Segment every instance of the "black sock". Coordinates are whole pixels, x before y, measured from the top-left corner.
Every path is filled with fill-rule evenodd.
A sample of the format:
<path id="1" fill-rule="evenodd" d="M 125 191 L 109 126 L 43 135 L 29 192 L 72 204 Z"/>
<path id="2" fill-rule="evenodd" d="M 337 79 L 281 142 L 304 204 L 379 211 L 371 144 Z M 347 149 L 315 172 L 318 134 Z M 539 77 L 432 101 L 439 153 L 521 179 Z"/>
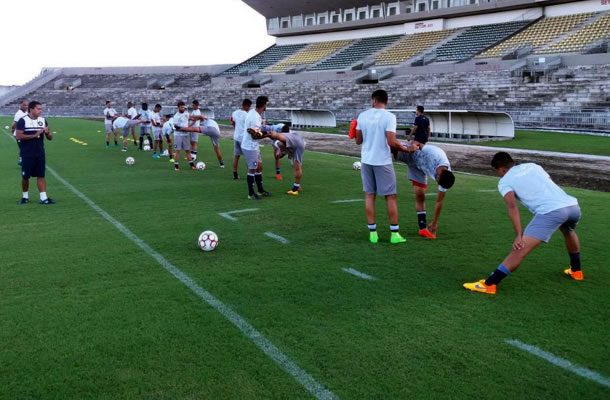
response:
<path id="1" fill-rule="evenodd" d="M 178 162 L 174 162 L 174 164 L 175 168 L 179 168 L 179 163 Z"/>
<path id="2" fill-rule="evenodd" d="M 399 231 L 399 226 L 398 224 L 394 225 L 391 224 L 390 226 L 392 234 L 393 233 L 398 233 Z"/>
<path id="3" fill-rule="evenodd" d="M 193 160 L 189 161 L 190 166 L 193 167 L 194 165 L 193 161 L 191 161 Z"/>
<path id="4" fill-rule="evenodd" d="M 255 194 L 253 186 L 254 186 L 255 178 L 255 176 L 249 173 L 247 176 L 247 178 L 248 192 L 249 196 L 253 196 Z"/>
<path id="5" fill-rule="evenodd" d="M 235 179 L 238 178 L 238 173 L 237 172 L 233 172 L 233 175 Z"/>
<path id="6" fill-rule="evenodd" d="M 570 264 L 572 272 L 581 271 L 581 266 L 580 253 L 571 253 L 569 254 L 570 258 Z"/>
<path id="7" fill-rule="evenodd" d="M 376 223 L 371 223 L 373 224 L 368 224 L 368 229 L 369 227 L 370 232 L 372 232 L 376 231 L 377 228 Z"/>
<path id="8" fill-rule="evenodd" d="M 260 173 L 256 173 L 255 176 L 254 176 L 257 187 L 259 193 L 263 193 L 265 191 L 263 187 L 262 180 L 262 174 Z"/>
<path id="9" fill-rule="evenodd" d="M 281 174 L 281 169 L 280 168 L 276 168 L 276 174 L 279 175 Z"/>
<path id="10" fill-rule="evenodd" d="M 195 150 L 191 150 L 191 155 L 197 156 L 197 151 Z"/>
<path id="11" fill-rule="evenodd" d="M 143 143 L 143 139 L 144 139 L 142 135 L 139 139 L 139 148 L 142 149 Z"/>
<path id="12" fill-rule="evenodd" d="M 485 282 L 487 286 L 499 284 L 504 278 L 510 274 L 510 270 L 507 268 L 502 264 L 500 264 L 498 268 L 493 272 L 490 275 Z"/>
<path id="13" fill-rule="evenodd" d="M 108 146 L 109 145 L 109 141 L 106 141 L 106 145 Z"/>
<path id="14" fill-rule="evenodd" d="M 114 142 L 115 146 L 119 144 L 118 143 L 116 140 Z"/>
<path id="15" fill-rule="evenodd" d="M 417 213 L 419 229 L 421 230 L 427 228 L 426 211 L 418 211 Z"/>
<path id="16" fill-rule="evenodd" d="M 300 184 L 294 183 L 293 186 L 292 191 L 295 192 L 299 190 L 300 186 Z"/>

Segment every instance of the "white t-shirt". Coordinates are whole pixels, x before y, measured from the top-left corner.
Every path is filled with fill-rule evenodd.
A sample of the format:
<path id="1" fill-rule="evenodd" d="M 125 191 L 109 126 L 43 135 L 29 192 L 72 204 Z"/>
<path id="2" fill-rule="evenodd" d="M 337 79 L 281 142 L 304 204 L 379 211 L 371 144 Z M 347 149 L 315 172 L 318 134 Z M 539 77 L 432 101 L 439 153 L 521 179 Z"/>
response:
<path id="1" fill-rule="evenodd" d="M 386 132 L 396 132 L 396 116 L 393 114 L 383 109 L 378 109 L 372 108 L 359 115 L 358 120 L 357 129 L 362 131 L 363 141 L 361 148 L 361 162 L 370 165 L 379 166 L 392 164 L 392 155 L 387 141 Z"/>
<path id="2" fill-rule="evenodd" d="M 214 120 L 209 118 L 205 120 L 203 124 L 204 127 L 211 127 L 220 130 L 218 123 Z"/>
<path id="3" fill-rule="evenodd" d="M 173 125 L 175 126 L 184 127 L 188 127 L 189 125 L 189 120 L 190 116 L 188 112 L 186 111 L 183 113 L 178 112 L 174 115 L 173 120 Z M 173 133 L 176 135 L 188 135 L 189 133 L 190 132 L 176 131 Z"/>
<path id="4" fill-rule="evenodd" d="M 113 127 L 116 129 L 123 129 L 129 120 L 128 118 L 124 117 L 118 117 L 113 123 Z"/>
<path id="5" fill-rule="evenodd" d="M 241 109 L 237 109 L 232 114 L 232 119 L 235 124 L 234 139 L 236 141 L 241 141 L 243 134 L 247 112 Z"/>
<path id="6" fill-rule="evenodd" d="M 200 109 L 195 109 L 197 110 L 192 110 L 190 114 L 192 116 L 201 116 L 202 114 Z M 202 122 L 198 120 L 196 121 L 191 121 L 192 123 L 192 127 L 199 127 L 201 123 Z"/>
<path id="7" fill-rule="evenodd" d="M 259 141 L 252 139 L 251 135 L 247 131 L 248 128 L 256 129 L 260 129 L 262 125 L 262 116 L 255 110 L 257 109 L 253 109 L 248 112 L 245 120 L 243 132 L 241 141 L 241 145 L 242 149 L 249 150 L 259 150 Z"/>
<path id="8" fill-rule="evenodd" d="M 499 182 L 498 189 L 503 197 L 512 190 L 514 192 L 518 200 L 534 214 L 545 214 L 563 208 L 573 206 L 578 204 L 577 199 L 568 195 L 557 185 L 553 182 L 547 172 L 540 166 L 534 163 L 526 163 L 512 167 Z"/>
<path id="9" fill-rule="evenodd" d="M 417 167 L 427 175 L 436 181 L 437 168 L 445 166 L 451 171 L 451 166 L 446 154 L 440 147 L 430 144 L 426 144 L 422 149 L 412 154 L 414 155 Z M 445 193 L 447 190 L 439 185 L 438 190 Z"/>
<path id="10" fill-rule="evenodd" d="M 173 132 L 174 134 L 174 125 L 173 127 L 174 120 L 175 119 L 171 118 L 169 120 L 164 123 L 162 129 L 162 133 L 165 135 L 171 135 Z"/>
<path id="11" fill-rule="evenodd" d="M 147 110 L 140 110 L 139 114 L 141 120 L 145 120 L 149 121 L 151 120 L 151 115 L 152 115 L 151 111 Z M 150 122 L 148 123 L 142 123 L 142 126 L 148 127 L 152 126 Z"/>
<path id="12" fill-rule="evenodd" d="M 15 113 L 14 117 L 15 127 L 19 120 L 27 115 L 27 112 L 25 112 L 20 109 Z M 13 136 L 16 136 L 16 128 L 13 132 Z"/>
<path id="13" fill-rule="evenodd" d="M 153 129 L 161 129 L 161 118 L 160 114 L 156 112 L 152 112 L 150 116 L 151 117 L 151 121 L 154 121 L 155 125 L 153 125 Z"/>
<path id="14" fill-rule="evenodd" d="M 128 113 L 129 119 L 136 119 L 138 114 L 136 109 L 134 108 L 136 107 L 132 107 L 128 109 Z"/>
<path id="15" fill-rule="evenodd" d="M 117 113 L 115 109 L 113 108 L 106 108 L 104 109 L 105 123 L 107 125 L 112 125 L 112 119 Z"/>

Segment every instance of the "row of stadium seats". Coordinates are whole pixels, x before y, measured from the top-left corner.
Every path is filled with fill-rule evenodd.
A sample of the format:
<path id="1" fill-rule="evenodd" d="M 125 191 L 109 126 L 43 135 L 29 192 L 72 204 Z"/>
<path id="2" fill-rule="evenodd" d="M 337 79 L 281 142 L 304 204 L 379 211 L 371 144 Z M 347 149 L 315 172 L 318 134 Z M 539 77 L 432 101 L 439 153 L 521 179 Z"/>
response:
<path id="1" fill-rule="evenodd" d="M 601 39 L 605 39 L 610 38 L 610 14 L 606 14 L 597 20 L 574 33 L 562 40 L 539 52 L 543 54 L 550 53 L 581 52 L 585 50 L 592 44 Z"/>
<path id="2" fill-rule="evenodd" d="M 453 61 L 458 61 L 470 58 L 492 45 L 511 36 L 528 25 L 532 21 L 515 21 L 506 23 L 475 26 L 470 28 L 459 36 L 440 46 L 435 52 L 437 56 L 436 61 L 442 62 Z"/>
<path id="3" fill-rule="evenodd" d="M 392 36 L 385 36 L 361 39 L 353 45 L 344 49 L 333 56 L 312 67 L 311 70 L 319 70 L 342 69 L 348 67 L 365 58 L 392 44 L 404 36 L 400 35 L 394 35 Z"/>
<path id="4" fill-rule="evenodd" d="M 406 36 L 397 43 L 379 54 L 376 59 L 376 65 L 397 65 L 429 49 L 455 32 L 457 30 L 444 30 L 442 31 L 424 32 Z"/>
<path id="5" fill-rule="evenodd" d="M 243 72 L 253 69 L 264 69 L 272 65 L 277 63 L 304 48 L 307 44 L 299 44 L 293 45 L 278 46 L 274 45 L 264 51 L 242 63 L 231 68 L 224 72 L 226 74 L 232 75 L 237 75 Z"/>
<path id="6" fill-rule="evenodd" d="M 295 54 L 289 57 L 277 64 L 265 70 L 265 72 L 274 73 L 283 72 L 292 67 L 297 66 L 306 66 L 314 64 L 352 43 L 352 40 L 340 40 L 338 41 L 322 42 L 309 45 Z"/>
<path id="7" fill-rule="evenodd" d="M 516 49 L 530 45 L 536 50 L 545 46 L 589 19 L 595 14 L 592 13 L 579 14 L 556 17 L 545 18 L 537 22 L 511 38 L 488 50 L 479 55 L 477 58 L 493 58 L 502 56 L 507 51 Z"/>

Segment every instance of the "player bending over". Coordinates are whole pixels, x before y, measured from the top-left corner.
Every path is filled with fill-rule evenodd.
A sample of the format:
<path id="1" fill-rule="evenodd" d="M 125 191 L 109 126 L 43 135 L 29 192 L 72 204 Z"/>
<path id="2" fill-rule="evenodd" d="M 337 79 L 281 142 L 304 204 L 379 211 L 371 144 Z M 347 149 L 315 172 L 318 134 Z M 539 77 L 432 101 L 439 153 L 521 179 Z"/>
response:
<path id="1" fill-rule="evenodd" d="M 130 131 L 133 133 L 135 126 L 142 123 L 142 120 L 137 119 L 133 120 L 126 117 L 121 117 L 115 116 L 115 119 L 113 121 L 113 129 L 116 130 L 122 129 L 123 133 L 123 146 L 122 151 L 125 152 L 127 151 L 127 144 Z"/>
<path id="2" fill-rule="evenodd" d="M 200 111 L 198 108 L 192 112 L 198 111 L 198 114 L 190 116 L 191 126 L 182 129 L 185 132 L 190 132 L 191 148 L 191 153 L 195 155 L 197 154 L 198 138 L 196 141 L 192 138 L 202 135 L 210 137 L 216 155 L 219 162 L 220 168 L 224 168 L 224 161 L 219 147 L 220 133 L 220 129 L 218 123 L 212 119 L 207 118 L 201 115 Z M 194 100 L 193 103 L 193 107 L 198 107 L 198 102 L 196 105 Z"/>
<path id="3" fill-rule="evenodd" d="M 516 165 L 510 155 L 504 152 L 499 152 L 493 158 L 491 164 L 501 178 L 498 187 L 500 194 L 504 197 L 512 224 L 516 235 L 511 252 L 491 275 L 487 279 L 462 285 L 468 290 L 490 294 L 496 294 L 496 287 L 504 278 L 517 269 L 527 255 L 543 242 L 548 243 L 553 233 L 559 229 L 563 234 L 570 261 L 570 268 L 564 270 L 565 274 L 576 280 L 583 280 L 583 273 L 581 267 L 579 238 L 574 231 L 581 217 L 581 211 L 577 199 L 568 195 L 557 185 L 553 182 L 547 172 L 539 165 L 532 163 Z M 523 233 L 517 199 L 535 215 Z"/>
<path id="4" fill-rule="evenodd" d="M 299 195 L 299 191 L 301 191 L 302 168 L 305 143 L 301 135 L 296 132 L 292 132 L 289 125 L 287 124 L 281 128 L 281 133 L 269 132 L 266 136 L 274 140 L 274 148 L 278 151 L 279 155 L 278 159 L 281 159 L 283 156 L 288 155 L 294 170 L 295 181 L 291 190 L 286 193 L 290 195 Z"/>
<path id="5" fill-rule="evenodd" d="M 238 170 L 238 164 L 240 156 L 243 154 L 241 148 L 241 141 L 243 133 L 245 130 L 245 121 L 247 114 L 250 110 L 252 103 L 252 101 L 248 99 L 243 99 L 242 105 L 240 109 L 234 111 L 231 116 L 231 125 L 235 128 L 234 135 L 234 147 L 233 170 L 233 179 L 239 179 Z"/>
<path id="6" fill-rule="evenodd" d="M 113 128 L 113 120 L 117 114 L 116 110 L 112 107 L 112 103 L 110 101 L 106 101 L 106 107 L 104 111 L 105 128 L 106 134 L 106 148 L 108 149 L 110 146 L 110 135 L 114 133 L 114 141 L 115 147 L 119 147 L 118 140 L 118 131 Z"/>
<path id="7" fill-rule="evenodd" d="M 192 170 L 197 170 L 193 163 L 190 150 L 191 148 L 189 128 L 189 122 L 190 118 L 189 114 L 186 110 L 186 106 L 184 102 L 180 101 L 177 105 L 178 109 L 177 113 L 173 116 L 174 124 L 174 168 L 176 172 L 180 170 L 179 164 L 180 154 L 180 150 L 185 150 L 186 157 Z"/>

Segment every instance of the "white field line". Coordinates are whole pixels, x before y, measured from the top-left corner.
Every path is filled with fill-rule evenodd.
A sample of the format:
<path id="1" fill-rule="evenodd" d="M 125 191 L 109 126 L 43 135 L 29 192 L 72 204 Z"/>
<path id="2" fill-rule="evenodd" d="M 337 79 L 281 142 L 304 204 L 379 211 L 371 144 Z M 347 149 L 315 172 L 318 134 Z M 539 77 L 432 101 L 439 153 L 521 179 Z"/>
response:
<path id="1" fill-rule="evenodd" d="M 362 273 L 352 268 L 342 268 L 343 271 L 350 274 L 363 279 L 368 280 L 375 280 L 378 279 L 370 275 Z"/>
<path id="2" fill-rule="evenodd" d="M 51 167 L 47 166 L 48 171 L 59 181 L 94 210 L 102 217 L 114 226 L 130 240 L 158 262 L 163 268 L 186 286 L 206 303 L 221 314 L 238 329 L 262 351 L 307 390 L 318 399 L 337 399 L 335 395 L 318 382 L 313 377 L 300 367 L 269 340 L 258 331 L 241 316 L 202 287 L 186 274 L 176 267 L 126 227 L 60 176 Z"/>
<path id="3" fill-rule="evenodd" d="M 342 200 L 332 201 L 331 203 L 335 204 L 348 203 L 359 202 L 363 202 L 366 200 L 364 199 L 352 199 L 348 200 Z"/>
<path id="4" fill-rule="evenodd" d="M 289 240 L 285 238 L 275 234 L 271 232 L 267 232 L 263 233 L 268 237 L 276 240 L 283 244 L 289 244 L 290 242 Z"/>
<path id="5" fill-rule="evenodd" d="M 518 340 L 506 340 L 507 343 L 519 349 L 541 358 L 558 367 L 562 368 L 582 377 L 593 381 L 606 387 L 610 387 L 610 379 L 603 376 L 596 372 L 572 363 L 569 361 L 554 355 L 535 346 L 529 345 Z"/>
<path id="6" fill-rule="evenodd" d="M 431 193 L 427 193 L 424 195 L 428 197 L 437 196 L 437 193 L 435 192 Z"/>
<path id="7" fill-rule="evenodd" d="M 232 221 L 238 221 L 238 219 L 231 214 L 236 214 L 250 212 L 258 211 L 260 209 L 256 208 L 250 208 L 252 209 L 247 209 L 237 210 L 221 213 L 217 214 L 223 217 Z"/>

